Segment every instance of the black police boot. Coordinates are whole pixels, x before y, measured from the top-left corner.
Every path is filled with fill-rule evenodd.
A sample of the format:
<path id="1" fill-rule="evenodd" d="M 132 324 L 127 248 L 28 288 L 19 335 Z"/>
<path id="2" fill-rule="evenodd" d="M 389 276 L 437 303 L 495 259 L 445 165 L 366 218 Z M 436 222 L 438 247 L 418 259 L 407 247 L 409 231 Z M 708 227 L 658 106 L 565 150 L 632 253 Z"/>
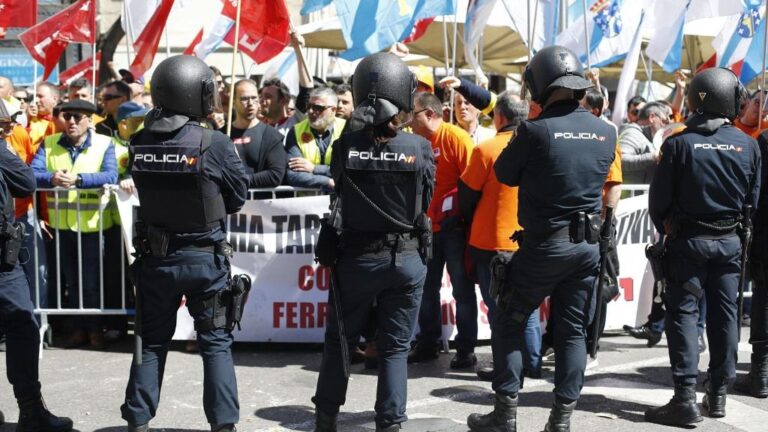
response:
<path id="1" fill-rule="evenodd" d="M 674 396 L 669 403 L 663 406 L 649 409 L 645 413 L 645 420 L 652 423 L 673 426 L 686 426 L 703 421 L 696 403 L 695 385 L 682 385 L 676 384 Z"/>
<path id="2" fill-rule="evenodd" d="M 337 420 L 337 414 L 331 415 L 327 414 L 320 410 L 316 408 L 316 423 L 315 427 L 314 432 L 337 432 L 337 428 L 336 424 Z"/>
<path id="3" fill-rule="evenodd" d="M 236 426 L 233 424 L 223 424 L 221 425 L 211 426 L 211 432 L 237 432 Z"/>
<path id="4" fill-rule="evenodd" d="M 750 395 L 757 398 L 764 398 L 768 397 L 768 348 L 758 351 L 751 354 L 751 365 L 750 372 L 746 375 L 742 375 L 737 378 L 734 383 L 734 389 L 742 393 Z"/>
<path id="5" fill-rule="evenodd" d="M 659 332 L 652 331 L 647 325 L 643 325 L 637 328 L 629 328 L 628 333 L 633 337 L 639 339 L 647 339 L 647 347 L 652 347 L 659 343 L 661 339 L 662 334 Z"/>
<path id="6" fill-rule="evenodd" d="M 16 432 L 66 432 L 72 430 L 73 424 L 71 419 L 64 417 L 58 417 L 52 414 L 46 407 L 41 395 L 38 394 L 30 398 L 17 400 L 20 411 Z"/>
<path id="7" fill-rule="evenodd" d="M 721 418 L 725 416 L 726 394 L 726 385 L 722 384 L 718 386 L 714 386 L 710 380 L 705 385 L 706 392 L 703 398 L 702 405 L 704 409 L 708 413 L 709 417 L 716 418 Z"/>
<path id="8" fill-rule="evenodd" d="M 577 400 L 567 404 L 555 401 L 552 408 L 547 424 L 545 425 L 544 432 L 570 432 L 570 420 L 576 405 Z"/>
<path id="9" fill-rule="evenodd" d="M 129 424 L 127 428 L 127 432 L 148 432 L 149 430 L 149 425 L 150 424 L 146 423 L 145 424 L 137 425 L 133 425 Z"/>
<path id="10" fill-rule="evenodd" d="M 497 392 L 495 399 L 494 411 L 488 414 L 483 415 L 479 414 L 471 414 L 467 420 L 467 424 L 472 432 L 516 432 L 516 414 L 518 402 L 518 398 L 499 394 Z"/>
<path id="11" fill-rule="evenodd" d="M 468 353 L 458 352 L 456 354 L 450 362 L 450 369 L 465 369 L 474 366 L 477 362 L 477 358 L 475 354 L 471 352 Z"/>

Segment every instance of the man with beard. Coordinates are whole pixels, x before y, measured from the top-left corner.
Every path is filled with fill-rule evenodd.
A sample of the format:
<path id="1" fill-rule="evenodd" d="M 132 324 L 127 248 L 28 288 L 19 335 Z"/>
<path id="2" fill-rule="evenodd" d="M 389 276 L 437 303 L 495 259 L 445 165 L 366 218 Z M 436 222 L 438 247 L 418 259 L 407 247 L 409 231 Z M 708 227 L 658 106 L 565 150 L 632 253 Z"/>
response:
<path id="1" fill-rule="evenodd" d="M 288 155 L 288 170 L 286 174 L 287 184 L 297 187 L 316 188 L 333 188 L 334 182 L 330 175 L 330 165 L 333 143 L 341 134 L 345 124 L 345 120 L 335 117 L 338 100 L 335 92 L 327 87 L 321 87 L 313 90 L 310 94 L 307 118 L 293 126 L 286 135 L 285 148 Z"/>
<path id="2" fill-rule="evenodd" d="M 236 113 L 230 136 L 241 159 L 244 163 L 249 179 L 249 188 L 270 188 L 280 185 L 284 177 L 287 164 L 287 155 L 282 145 L 283 136 L 272 127 L 258 120 L 259 104 L 258 88 L 256 82 L 249 79 L 242 79 L 235 84 L 234 106 Z"/>

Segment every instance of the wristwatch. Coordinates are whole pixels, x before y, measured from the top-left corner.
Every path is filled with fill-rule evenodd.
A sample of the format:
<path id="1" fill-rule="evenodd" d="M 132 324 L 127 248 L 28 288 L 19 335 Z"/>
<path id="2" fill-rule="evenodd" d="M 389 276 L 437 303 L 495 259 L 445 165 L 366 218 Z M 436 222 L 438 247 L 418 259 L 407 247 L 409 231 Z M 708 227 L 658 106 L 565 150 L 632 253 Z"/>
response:
<path id="1" fill-rule="evenodd" d="M 75 182 L 75 186 L 79 188 L 82 184 L 82 176 L 78 174 Z"/>

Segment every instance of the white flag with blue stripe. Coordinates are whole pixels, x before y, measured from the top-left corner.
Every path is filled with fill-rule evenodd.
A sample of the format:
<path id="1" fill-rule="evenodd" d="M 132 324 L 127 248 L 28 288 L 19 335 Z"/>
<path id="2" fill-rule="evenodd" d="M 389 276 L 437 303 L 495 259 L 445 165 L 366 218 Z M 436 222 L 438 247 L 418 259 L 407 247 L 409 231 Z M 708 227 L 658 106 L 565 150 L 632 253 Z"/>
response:
<path id="1" fill-rule="evenodd" d="M 662 2 L 657 1 L 654 8 L 653 14 L 655 25 L 653 35 L 645 51 L 648 56 L 662 67 L 666 72 L 670 73 L 680 68 L 682 56 L 683 31 L 686 20 L 686 14 L 693 0 L 666 0 Z"/>
<path id="2" fill-rule="evenodd" d="M 685 24 L 696 20 L 741 13 L 743 9 L 742 0 L 656 0 L 652 17 L 653 21 L 650 25 L 653 29 L 652 36 L 646 49 L 646 54 L 666 71 L 670 73 L 680 68 L 681 64 L 683 43 L 683 33 Z M 741 57 L 747 53 L 745 48 Z"/>
<path id="3" fill-rule="evenodd" d="M 748 0 L 743 6 L 739 13 L 730 16 L 727 20 L 718 36 L 713 40 L 712 45 L 716 53 L 717 67 L 728 67 L 744 59 L 752 43 L 761 20 L 762 0 Z"/>
<path id="4" fill-rule="evenodd" d="M 587 16 L 586 33 L 583 18 L 572 22 L 557 38 L 557 44 L 568 48 L 575 52 L 583 63 L 587 65 L 587 56 L 589 56 L 590 64 L 594 67 L 598 67 L 613 63 L 623 58 L 629 50 L 644 9 L 648 2 L 633 0 L 589 0 L 586 12 Z"/>

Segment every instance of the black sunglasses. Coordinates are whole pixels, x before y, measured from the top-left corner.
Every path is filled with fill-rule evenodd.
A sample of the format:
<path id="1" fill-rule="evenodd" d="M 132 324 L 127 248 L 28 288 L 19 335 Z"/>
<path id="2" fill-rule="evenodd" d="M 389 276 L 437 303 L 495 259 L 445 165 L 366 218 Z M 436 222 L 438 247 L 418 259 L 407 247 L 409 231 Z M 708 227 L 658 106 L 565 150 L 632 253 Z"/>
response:
<path id="1" fill-rule="evenodd" d="M 327 106 L 315 104 L 310 104 L 312 105 L 309 105 L 308 109 L 311 110 L 315 112 L 322 112 L 327 109 L 330 108 L 334 107 L 332 106 Z"/>
<path id="2" fill-rule="evenodd" d="M 87 116 L 87 114 L 79 113 L 72 113 L 66 112 L 62 114 L 63 120 L 68 121 L 74 118 L 75 122 L 80 122 L 83 118 Z"/>
<path id="3" fill-rule="evenodd" d="M 101 97 L 101 99 L 104 101 L 108 101 L 113 100 L 124 96 L 120 95 L 114 94 L 106 94 Z"/>

